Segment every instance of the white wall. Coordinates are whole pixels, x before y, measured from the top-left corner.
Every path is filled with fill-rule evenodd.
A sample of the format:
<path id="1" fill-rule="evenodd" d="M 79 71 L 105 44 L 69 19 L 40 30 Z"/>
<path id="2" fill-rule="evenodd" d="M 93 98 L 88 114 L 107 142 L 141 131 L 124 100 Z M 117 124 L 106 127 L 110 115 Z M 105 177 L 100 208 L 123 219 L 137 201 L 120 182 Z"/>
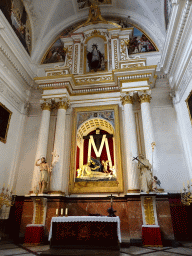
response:
<path id="1" fill-rule="evenodd" d="M 0 142 L 0 167 L 1 165 L 0 172 L 0 188 L 2 187 L 5 182 L 5 184 L 6 188 L 9 184 L 9 188 L 13 188 L 14 191 L 15 187 L 15 182 L 16 167 L 18 159 L 20 147 L 20 143 L 24 124 L 25 116 L 15 109 L 12 104 L 5 99 L 4 97 L 0 96 L 0 102 L 8 108 L 12 113 L 7 137 L 7 141 L 6 143 Z"/>
<path id="2" fill-rule="evenodd" d="M 21 144 L 21 149 L 17 168 L 18 170 L 16 189 L 17 196 L 18 195 L 24 195 L 28 194 L 31 189 L 31 185 L 34 167 L 36 150 L 41 118 L 41 111 L 40 104 L 39 100 L 41 96 L 39 92 L 34 90 L 32 93 L 32 97 L 30 100 L 30 107 L 29 116 L 25 118 L 27 119 L 25 121 L 23 134 Z"/>
<path id="3" fill-rule="evenodd" d="M 188 166 L 189 172 L 189 178 L 192 179 L 192 134 L 192 124 L 190 118 L 189 113 L 185 99 L 186 100 L 187 99 L 192 89 L 192 80 L 191 80 L 181 100 L 177 102 L 177 100 L 175 100 L 175 107 L 179 124 L 182 138 L 184 150 L 185 150 L 185 154 L 186 162 Z M 187 183 L 186 182 L 188 178 L 187 176 L 185 177 L 183 177 L 183 182 Z"/>
<path id="4" fill-rule="evenodd" d="M 189 178 L 189 174 L 187 166 L 181 137 L 181 133 L 179 128 L 178 119 L 171 97 L 169 95 L 169 89 L 168 82 L 164 79 L 158 79 L 156 83 L 156 87 L 152 91 L 151 111 L 152 115 L 154 132 L 155 137 L 158 168 L 157 170 L 154 170 L 154 174 L 160 179 L 162 188 L 164 188 L 166 192 L 179 192 L 183 185 L 183 181 L 187 180 Z"/>

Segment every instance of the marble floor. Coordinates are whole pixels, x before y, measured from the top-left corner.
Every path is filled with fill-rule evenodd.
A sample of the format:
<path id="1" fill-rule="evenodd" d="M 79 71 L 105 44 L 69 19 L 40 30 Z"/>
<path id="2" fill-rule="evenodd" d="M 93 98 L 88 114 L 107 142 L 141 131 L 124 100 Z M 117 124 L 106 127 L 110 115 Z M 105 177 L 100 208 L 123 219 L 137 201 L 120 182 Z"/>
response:
<path id="1" fill-rule="evenodd" d="M 182 242 L 182 246 L 176 247 L 177 248 L 169 247 L 161 247 L 163 248 L 149 247 L 131 246 L 128 248 L 121 248 L 120 251 L 120 256 L 126 256 L 143 255 L 148 256 L 146 255 L 153 256 L 169 256 L 188 255 L 192 256 L 192 242 Z M 49 249 L 49 245 L 41 245 L 37 246 L 33 245 L 28 246 L 20 244 L 15 244 L 11 242 L 5 241 L 1 241 L 0 244 L 0 256 L 28 256 L 39 255 L 40 253 Z"/>

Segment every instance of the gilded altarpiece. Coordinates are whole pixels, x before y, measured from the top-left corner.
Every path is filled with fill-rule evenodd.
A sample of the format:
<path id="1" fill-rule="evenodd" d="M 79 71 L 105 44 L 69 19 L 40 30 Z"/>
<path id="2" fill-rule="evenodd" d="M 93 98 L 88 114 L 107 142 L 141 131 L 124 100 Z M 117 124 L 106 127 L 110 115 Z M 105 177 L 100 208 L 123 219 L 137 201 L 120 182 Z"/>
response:
<path id="1" fill-rule="evenodd" d="M 72 145 L 71 160 L 70 171 L 69 194 L 84 193 L 95 193 L 104 192 L 102 193 L 114 192 L 118 193 L 123 192 L 123 185 L 121 159 L 120 141 L 119 124 L 119 114 L 118 105 L 111 105 L 107 106 L 74 108 L 73 118 Z"/>

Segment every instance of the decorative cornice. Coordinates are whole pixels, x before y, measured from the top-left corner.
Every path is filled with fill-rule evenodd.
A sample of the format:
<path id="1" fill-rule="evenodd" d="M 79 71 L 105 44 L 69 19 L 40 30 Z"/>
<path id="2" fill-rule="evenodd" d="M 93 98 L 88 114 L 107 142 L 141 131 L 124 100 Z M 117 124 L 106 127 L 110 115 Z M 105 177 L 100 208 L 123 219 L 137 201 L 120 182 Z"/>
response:
<path id="1" fill-rule="evenodd" d="M 25 76 L 23 72 L 18 67 L 12 59 L 10 55 L 8 53 L 3 47 L 4 46 L 0 45 L 0 50 L 7 59 L 12 66 L 24 81 L 31 87 L 31 86 L 33 82 L 32 81 L 34 80 L 29 81 L 31 80 Z"/>
<path id="2" fill-rule="evenodd" d="M 151 66 L 146 66 L 134 68 L 120 69 L 115 69 L 111 71 L 105 72 L 90 73 L 79 75 L 70 74 L 62 75 L 51 76 L 39 77 L 34 78 L 34 79 L 41 89 L 46 90 L 66 88 L 69 94 L 70 95 L 85 94 L 100 93 L 104 93 L 120 91 L 123 80 L 125 83 L 149 80 L 149 86 L 147 86 L 152 88 L 155 82 L 156 78 L 155 71 L 156 73 L 156 65 Z"/>
<path id="3" fill-rule="evenodd" d="M 142 105 L 142 103 L 147 103 L 145 102 L 150 103 L 152 97 L 151 96 L 151 90 L 146 90 L 148 91 L 139 91 L 138 93 L 139 101 Z"/>
<path id="4" fill-rule="evenodd" d="M 180 84 L 182 84 L 182 90 L 180 92 L 179 99 L 180 97 L 180 100 L 183 95 L 187 87 L 192 79 L 192 56 L 191 58 L 186 69 L 182 78 Z"/>
<path id="5" fill-rule="evenodd" d="M 171 70 L 177 53 L 180 45 L 182 36 L 183 34 L 184 28 L 185 28 L 189 12 L 192 2 L 191 0 L 186 0 L 185 6 L 183 12 L 182 11 L 182 16 L 177 29 L 176 36 L 174 38 L 173 44 L 171 44 L 171 54 L 167 65 L 166 72 L 166 73 L 170 73 Z M 169 42 L 166 41 L 166 44 L 170 45 L 171 36 L 170 38 L 169 36 Z M 175 34 L 175 33 L 172 28 L 172 38 Z M 168 51 L 168 48 L 167 49 Z"/>
<path id="6" fill-rule="evenodd" d="M 25 100 L 18 97 L 16 93 L 12 90 L 9 87 L 6 83 L 0 80 L 0 92 L 2 96 L 3 97 L 7 99 L 15 109 L 16 109 L 21 113 L 25 114 L 25 109 L 24 111 L 23 107 L 26 102 L 26 98 Z"/>

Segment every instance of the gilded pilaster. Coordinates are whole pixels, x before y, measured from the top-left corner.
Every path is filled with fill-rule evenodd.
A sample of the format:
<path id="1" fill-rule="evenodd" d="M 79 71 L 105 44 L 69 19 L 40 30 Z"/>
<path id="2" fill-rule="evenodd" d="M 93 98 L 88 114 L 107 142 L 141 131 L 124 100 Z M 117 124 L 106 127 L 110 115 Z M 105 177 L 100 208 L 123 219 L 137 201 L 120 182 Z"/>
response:
<path id="1" fill-rule="evenodd" d="M 33 224 L 43 224 L 44 226 L 45 222 L 46 213 L 47 205 L 47 199 L 45 198 L 37 198 L 37 197 L 32 199 L 33 201 L 34 206 L 33 217 Z"/>
<path id="2" fill-rule="evenodd" d="M 145 197 L 144 200 L 144 207 L 145 217 L 146 225 L 155 225 L 154 209 L 153 208 L 153 201 L 152 197 Z"/>

